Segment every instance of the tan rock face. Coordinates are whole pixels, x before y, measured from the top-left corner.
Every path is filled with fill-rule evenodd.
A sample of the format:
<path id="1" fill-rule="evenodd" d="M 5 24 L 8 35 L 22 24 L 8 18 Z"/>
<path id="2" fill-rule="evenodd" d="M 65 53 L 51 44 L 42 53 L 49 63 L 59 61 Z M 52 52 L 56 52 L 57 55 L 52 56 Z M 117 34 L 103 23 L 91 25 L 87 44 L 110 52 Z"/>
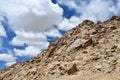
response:
<path id="1" fill-rule="evenodd" d="M 51 42 L 47 49 L 45 50 L 36 57 L 35 57 L 28 61 L 24 62 L 20 62 L 13 65 L 3 70 L 0 70 L 0 80 L 120 80 L 120 32 L 120 17 L 114 15 L 111 19 L 104 22 L 99 22 L 95 24 L 92 21 L 88 20 L 82 21 L 84 22 L 80 24 L 74 28 L 66 32 L 66 34 L 56 41 Z"/>

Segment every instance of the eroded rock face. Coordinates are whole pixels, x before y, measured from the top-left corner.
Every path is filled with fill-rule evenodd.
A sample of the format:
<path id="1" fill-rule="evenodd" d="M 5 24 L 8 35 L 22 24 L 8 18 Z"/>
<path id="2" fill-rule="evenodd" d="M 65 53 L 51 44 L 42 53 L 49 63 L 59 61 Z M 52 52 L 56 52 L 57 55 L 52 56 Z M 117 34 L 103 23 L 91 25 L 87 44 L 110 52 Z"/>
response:
<path id="1" fill-rule="evenodd" d="M 114 15 L 111 19 L 104 22 L 100 22 L 96 23 L 96 24 L 89 20 L 85 20 L 85 21 L 69 31 L 59 39 L 56 41 L 51 42 L 47 49 L 45 50 L 36 57 L 35 57 L 28 61 L 24 62 L 20 62 L 13 65 L 12 66 L 0 71 L 0 80 L 79 80 L 105 80 L 119 80 L 120 78 L 115 74 L 120 74 L 120 17 Z M 78 76 L 79 78 L 70 79 L 66 76 Z M 93 74 L 94 78 L 90 78 L 93 76 L 88 76 Z M 68 78 L 60 78 L 64 76 Z M 110 76 L 113 75 L 114 79 Z M 103 76 L 103 78 L 102 78 L 98 76 Z M 104 77 L 105 76 L 106 79 L 103 79 Z"/>

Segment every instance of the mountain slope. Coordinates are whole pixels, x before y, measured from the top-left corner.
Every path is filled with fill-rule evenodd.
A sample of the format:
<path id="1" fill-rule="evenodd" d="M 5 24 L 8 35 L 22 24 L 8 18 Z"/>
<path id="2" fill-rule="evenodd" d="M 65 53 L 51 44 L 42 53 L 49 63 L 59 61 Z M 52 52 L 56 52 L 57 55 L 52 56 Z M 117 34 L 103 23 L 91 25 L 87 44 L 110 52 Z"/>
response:
<path id="1" fill-rule="evenodd" d="M 64 35 L 59 39 L 57 41 L 51 42 L 47 49 L 45 50 L 36 57 L 35 57 L 28 61 L 24 62 L 20 62 L 13 65 L 5 69 L 0 71 L 0 80 L 97 80 L 120 80 L 120 32 L 120 17 L 114 15 L 111 19 L 104 22 L 97 22 L 96 24 L 89 20 L 86 20 L 74 28 L 70 30 Z"/>

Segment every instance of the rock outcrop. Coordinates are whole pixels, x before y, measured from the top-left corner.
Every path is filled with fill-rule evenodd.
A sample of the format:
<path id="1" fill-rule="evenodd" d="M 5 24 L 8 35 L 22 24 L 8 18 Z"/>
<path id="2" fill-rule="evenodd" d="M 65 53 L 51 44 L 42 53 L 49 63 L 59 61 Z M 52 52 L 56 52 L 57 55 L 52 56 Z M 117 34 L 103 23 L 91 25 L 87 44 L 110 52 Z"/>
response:
<path id="1" fill-rule="evenodd" d="M 47 49 L 45 50 L 36 57 L 35 57 L 28 61 L 24 62 L 20 62 L 13 65 L 5 69 L 0 71 L 0 80 L 120 80 L 120 17 L 118 16 L 113 16 L 112 18 L 108 20 L 103 22 L 99 22 L 95 23 L 89 20 L 86 20 L 74 28 L 70 30 L 64 35 L 59 39 L 56 41 L 51 42 Z"/>

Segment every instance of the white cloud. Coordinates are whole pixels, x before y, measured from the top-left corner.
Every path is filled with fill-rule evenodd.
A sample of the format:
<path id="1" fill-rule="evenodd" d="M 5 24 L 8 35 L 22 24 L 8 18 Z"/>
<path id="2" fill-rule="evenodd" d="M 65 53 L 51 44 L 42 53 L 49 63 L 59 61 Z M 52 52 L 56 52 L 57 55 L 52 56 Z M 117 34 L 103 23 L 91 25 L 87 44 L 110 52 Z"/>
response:
<path id="1" fill-rule="evenodd" d="M 8 36 L 6 34 L 6 32 L 4 28 L 0 22 L 0 36 L 4 37 Z"/>
<path id="2" fill-rule="evenodd" d="M 112 0 L 89 0 L 91 1 L 85 0 L 70 0 L 66 1 L 62 0 L 57 0 L 57 2 L 61 5 L 65 5 L 69 7 L 69 9 L 74 9 L 78 15 L 79 14 L 81 15 L 76 17 L 81 21 L 79 22 L 81 22 L 86 19 L 88 19 L 94 21 L 94 22 L 99 21 L 103 21 L 109 18 L 113 15 L 120 15 L 120 5 L 119 7 L 120 1 L 118 0 L 116 1 L 119 1 L 115 4 L 117 5 L 114 5 L 114 1 Z M 72 24 L 72 23 L 69 21 L 65 21 L 63 21 L 65 25 L 65 23 L 70 22 L 68 24 Z M 61 26 L 63 24 L 62 22 Z"/>
<path id="3" fill-rule="evenodd" d="M 97 1 L 91 0 L 90 3 L 84 6 L 78 6 L 80 7 L 76 10 L 82 14 L 81 17 L 80 15 L 81 20 L 89 19 L 95 21 L 100 21 L 98 20 L 103 21 L 109 18 L 110 17 L 112 17 L 110 16 L 114 14 L 111 10 L 111 9 L 113 6 L 113 2 L 110 0 L 109 1 L 105 0 L 95 0 Z M 98 6 L 100 7 L 95 7 Z"/>
<path id="4" fill-rule="evenodd" d="M 64 18 L 62 22 L 58 25 L 58 28 L 62 30 L 68 30 L 74 27 L 80 23 L 80 19 L 77 17 L 73 16 L 69 19 Z"/>
<path id="5" fill-rule="evenodd" d="M 5 63 L 5 66 L 10 66 L 16 63 L 14 60 L 13 62 L 9 62 Z"/>
<path id="6" fill-rule="evenodd" d="M 23 46 L 24 44 L 38 46 L 42 46 L 43 44 L 46 45 L 42 47 L 45 48 L 46 48 L 48 44 L 47 39 L 47 37 L 42 33 L 37 33 L 29 32 L 21 31 L 23 32 L 19 31 L 14 32 L 18 35 L 12 39 L 14 40 L 11 41 L 11 44 L 18 46 Z"/>
<path id="7" fill-rule="evenodd" d="M 64 5 L 68 6 L 69 9 L 73 9 L 77 8 L 77 6 L 75 2 L 75 0 L 65 0 L 67 1 L 61 0 L 57 0 L 58 4 Z M 81 2 L 80 0 L 78 1 Z"/>
<path id="8" fill-rule="evenodd" d="M 8 62 L 12 62 L 16 60 L 16 56 L 15 58 L 14 56 L 10 54 L 9 54 L 4 53 L 0 54 L 0 61 Z"/>
<path id="9" fill-rule="evenodd" d="M 12 41 L 10 43 L 15 46 L 22 46 L 27 42 L 23 40 L 22 40 L 17 37 L 14 37 Z"/>
<path id="10" fill-rule="evenodd" d="M 11 66 L 12 64 L 16 63 L 16 61 L 17 57 L 13 56 L 12 52 L 11 52 L 9 49 L 7 53 L 0 53 L 0 61 L 6 62 L 3 64 L 6 66 Z"/>
<path id="11" fill-rule="evenodd" d="M 33 46 L 29 46 L 24 49 L 26 50 L 14 49 L 15 54 L 16 52 L 16 56 L 20 56 L 20 57 L 24 56 L 28 56 L 32 57 L 37 55 L 42 51 L 37 47 Z"/>
<path id="12" fill-rule="evenodd" d="M 27 55 L 32 56 L 37 54 L 41 51 L 40 50 L 44 49 L 48 46 L 49 42 L 47 42 L 47 37 L 45 36 L 50 35 L 47 33 L 49 33 L 53 36 L 61 36 L 61 34 L 59 34 L 58 30 L 53 29 L 53 31 L 51 30 L 49 30 L 45 33 L 43 32 L 50 28 L 54 25 L 56 25 L 62 21 L 63 9 L 57 4 L 52 3 L 52 1 L 50 0 L 28 0 L 30 1 L 22 0 L 4 0 L 0 0 L 0 13 L 4 13 L 8 19 L 8 22 L 9 24 L 12 28 L 15 31 L 16 35 L 10 43 L 13 45 L 18 46 L 24 46 L 22 45 L 27 44 L 28 46 L 25 50 L 21 51 L 22 50 L 18 50 L 14 51 L 17 52 L 19 51 L 21 54 L 21 56 L 23 52 L 28 52 L 29 48 L 31 48 L 31 46 L 33 46 L 32 48 L 35 48 L 36 51 L 39 51 L 39 52 L 32 54 L 33 53 L 24 55 L 26 56 Z M 15 53 L 17 54 L 19 53 Z M 55 33 L 57 34 L 54 34 Z M 39 47 L 39 50 L 38 49 Z"/>
<path id="13" fill-rule="evenodd" d="M 47 36 L 54 37 L 61 37 L 63 35 L 57 30 L 59 29 L 54 28 L 52 28 L 48 30 L 43 33 Z"/>
<path id="14" fill-rule="evenodd" d="M 36 32 L 37 30 L 37 32 L 44 31 L 46 29 L 47 29 L 53 25 L 57 24 L 58 23 L 62 20 L 62 16 L 63 12 L 62 8 L 61 8 L 56 4 L 54 4 L 50 1 L 52 0 L 28 0 L 30 1 L 22 0 L 21 1 L 15 0 L 10 0 L 4 1 L 6 0 L 0 0 L 0 11 L 5 13 L 7 16 L 9 23 L 13 28 L 15 30 L 20 30 L 20 31 L 24 30 L 29 32 L 30 31 Z"/>

